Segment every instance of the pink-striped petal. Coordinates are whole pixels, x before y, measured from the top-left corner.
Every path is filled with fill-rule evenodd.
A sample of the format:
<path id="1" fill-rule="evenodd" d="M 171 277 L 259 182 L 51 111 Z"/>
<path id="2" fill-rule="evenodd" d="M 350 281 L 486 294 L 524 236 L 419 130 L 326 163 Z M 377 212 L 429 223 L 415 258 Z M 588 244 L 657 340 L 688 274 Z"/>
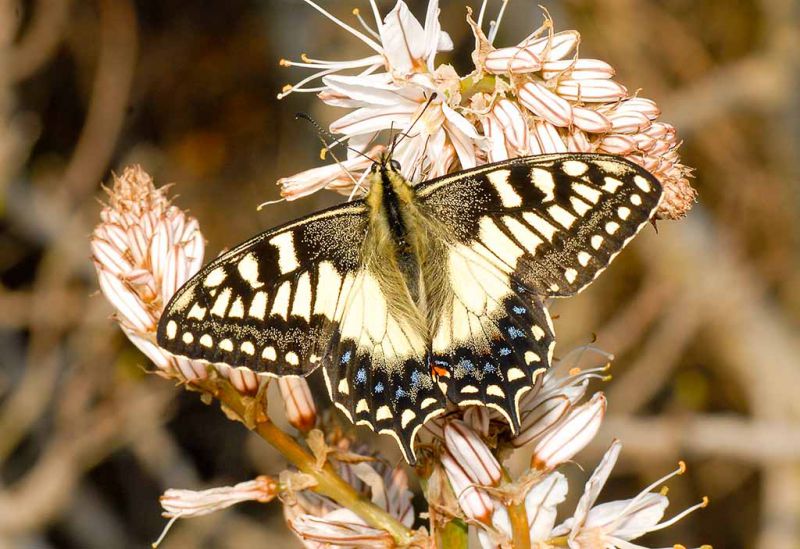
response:
<path id="1" fill-rule="evenodd" d="M 604 79 L 591 79 L 589 80 L 563 80 L 559 82 L 556 88 L 556 93 L 562 97 L 572 101 L 593 102 L 612 102 L 624 98 L 627 94 L 626 88 L 620 84 L 612 80 Z"/>
<path id="2" fill-rule="evenodd" d="M 573 115 L 572 107 L 568 101 L 552 92 L 542 85 L 536 82 L 527 82 L 519 89 L 518 94 L 519 101 L 530 111 L 556 126 L 561 127 L 566 127 L 571 124 Z"/>

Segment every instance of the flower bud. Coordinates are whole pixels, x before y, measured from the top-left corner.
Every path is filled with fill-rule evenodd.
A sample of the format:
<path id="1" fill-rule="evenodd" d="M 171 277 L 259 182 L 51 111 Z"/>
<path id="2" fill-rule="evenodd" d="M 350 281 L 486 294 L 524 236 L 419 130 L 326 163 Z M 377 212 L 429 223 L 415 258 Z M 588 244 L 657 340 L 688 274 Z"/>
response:
<path id="1" fill-rule="evenodd" d="M 519 100 L 525 107 L 538 116 L 558 127 L 568 127 L 572 121 L 572 107 L 567 100 L 555 94 L 542 85 L 536 82 L 527 82 L 518 90 L 518 96 Z"/>
<path id="2" fill-rule="evenodd" d="M 574 80 L 563 80 L 559 82 L 556 88 L 556 93 L 565 98 L 572 101 L 595 102 L 603 103 L 616 101 L 625 97 L 627 92 L 625 87 L 612 80 L 606 79 Z"/>
<path id="3" fill-rule="evenodd" d="M 316 420 L 316 407 L 308 384 L 305 378 L 301 377 L 287 376 L 278 379 L 278 385 L 283 399 L 287 417 L 290 424 L 302 432 L 307 432 L 315 426 Z"/>
<path id="4" fill-rule="evenodd" d="M 538 71 L 541 67 L 541 61 L 531 49 L 518 47 L 508 47 L 495 50 L 489 53 L 485 59 L 484 66 L 487 71 L 495 74 L 512 73 L 521 74 Z"/>
<path id="5" fill-rule="evenodd" d="M 458 420 L 448 421 L 444 428 L 445 442 L 447 449 L 457 462 L 461 465 L 471 482 L 485 486 L 496 486 L 501 478 L 501 468 L 491 451 L 476 433 L 463 422 Z"/>
<path id="6" fill-rule="evenodd" d="M 542 438 L 535 448 L 532 460 L 532 467 L 541 470 L 551 470 L 570 459 L 587 445 L 595 436 L 599 428 L 605 413 L 606 405 L 606 399 L 602 393 L 596 393 L 589 402 L 572 410 L 565 419 Z"/>

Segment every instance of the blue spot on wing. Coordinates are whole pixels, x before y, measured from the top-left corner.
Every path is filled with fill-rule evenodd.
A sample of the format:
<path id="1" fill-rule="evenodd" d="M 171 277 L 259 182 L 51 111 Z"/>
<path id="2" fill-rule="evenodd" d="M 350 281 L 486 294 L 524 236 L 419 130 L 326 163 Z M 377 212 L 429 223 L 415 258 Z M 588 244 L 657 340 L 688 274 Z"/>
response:
<path id="1" fill-rule="evenodd" d="M 375 392 L 379 394 L 383 392 L 384 390 L 384 386 L 382 382 L 378 382 L 375 386 Z"/>
<path id="2" fill-rule="evenodd" d="M 502 356 L 507 356 L 511 354 L 512 352 L 510 348 L 506 347 L 502 347 L 501 349 L 500 347 L 499 354 Z"/>
<path id="3" fill-rule="evenodd" d="M 358 370 L 355 377 L 355 380 L 357 384 L 362 384 L 366 382 L 366 370 L 362 368 L 362 369 Z"/>
<path id="4" fill-rule="evenodd" d="M 513 312 L 514 312 L 517 314 L 521 314 L 525 313 L 527 309 L 524 307 L 515 305 L 515 306 L 512 307 Z"/>
<path id="5" fill-rule="evenodd" d="M 401 388 L 397 388 L 395 395 L 395 398 L 399 399 L 400 398 L 406 396 L 407 396 L 407 392 L 403 389 Z"/>
<path id="6" fill-rule="evenodd" d="M 515 327 L 512 326 L 507 329 L 509 336 L 513 339 L 524 337 L 524 332 Z"/>
<path id="7" fill-rule="evenodd" d="M 487 362 L 484 366 L 483 371 L 486 373 L 492 373 L 496 371 L 496 367 L 491 363 Z"/>
<path id="8" fill-rule="evenodd" d="M 351 356 L 351 351 L 347 350 L 341 357 L 340 361 L 342 365 L 346 365 L 350 360 L 352 355 Z"/>

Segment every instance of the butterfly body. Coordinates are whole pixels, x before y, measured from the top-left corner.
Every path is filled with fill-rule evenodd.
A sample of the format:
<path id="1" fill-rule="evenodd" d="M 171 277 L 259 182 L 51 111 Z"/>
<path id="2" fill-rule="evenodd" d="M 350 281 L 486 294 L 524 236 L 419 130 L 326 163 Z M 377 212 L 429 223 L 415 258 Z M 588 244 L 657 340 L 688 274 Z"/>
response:
<path id="1" fill-rule="evenodd" d="M 519 400 L 551 362 L 556 339 L 544 299 L 574 295 L 590 283 L 649 219 L 661 197 L 659 181 L 637 166 L 619 158 L 587 154 L 560 154 L 509 160 L 412 186 L 388 157 L 379 160 L 369 175 L 370 189 L 365 199 L 333 208 L 257 236 L 211 262 L 179 290 L 168 305 L 158 328 L 159 344 L 177 354 L 272 375 L 304 375 L 321 366 L 331 399 L 350 420 L 395 437 L 409 462 L 414 462 L 413 439 L 424 422 L 444 412 L 448 404 L 489 406 L 504 416 L 514 432 L 519 426 Z"/>

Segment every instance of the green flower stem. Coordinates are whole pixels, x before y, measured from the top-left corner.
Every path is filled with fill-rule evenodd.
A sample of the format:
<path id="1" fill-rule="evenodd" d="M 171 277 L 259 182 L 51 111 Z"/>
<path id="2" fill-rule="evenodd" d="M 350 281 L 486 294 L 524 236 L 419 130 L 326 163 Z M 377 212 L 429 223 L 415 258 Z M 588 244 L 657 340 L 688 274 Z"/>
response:
<path id="1" fill-rule="evenodd" d="M 511 526 L 512 534 L 512 540 L 514 549 L 531 549 L 530 538 L 530 527 L 528 523 L 524 499 L 518 503 L 512 502 L 507 509 Z M 510 483 L 511 480 L 507 472 L 503 468 L 503 478 L 506 483 Z"/>
<path id="2" fill-rule="evenodd" d="M 273 446 L 293 465 L 300 471 L 313 477 L 317 483 L 312 489 L 318 493 L 328 497 L 359 515 L 368 525 L 388 532 L 399 546 L 408 546 L 413 538 L 413 533 L 395 518 L 359 493 L 339 476 L 330 463 L 326 462 L 323 467 L 319 468 L 315 457 L 268 419 L 262 404 L 253 398 L 240 394 L 229 382 L 214 377 L 193 383 L 201 390 L 212 395 L 219 400 L 224 407 L 238 415 L 242 422 Z"/>
<path id="3" fill-rule="evenodd" d="M 464 99 L 465 99 L 477 93 L 487 93 L 491 94 L 495 91 L 496 81 L 496 76 L 485 75 L 478 79 L 473 76 L 468 76 L 460 80 L 460 91 Z"/>
<path id="4" fill-rule="evenodd" d="M 466 523 L 459 519 L 453 519 L 445 524 L 443 528 L 437 529 L 436 534 L 436 547 L 439 549 L 467 549 L 468 545 L 468 529 Z"/>

